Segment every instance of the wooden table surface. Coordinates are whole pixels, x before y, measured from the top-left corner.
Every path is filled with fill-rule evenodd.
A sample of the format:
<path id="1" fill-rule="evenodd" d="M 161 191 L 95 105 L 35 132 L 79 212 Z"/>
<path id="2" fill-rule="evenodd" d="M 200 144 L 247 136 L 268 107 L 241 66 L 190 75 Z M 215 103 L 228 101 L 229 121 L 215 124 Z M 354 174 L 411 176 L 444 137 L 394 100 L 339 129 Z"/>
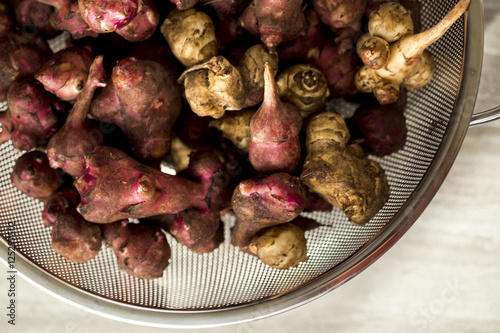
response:
<path id="1" fill-rule="evenodd" d="M 384 256 L 351 281 L 322 297 L 298 308 L 270 318 L 233 326 L 195 330 L 202 333 L 229 332 L 288 332 L 292 333 L 345 332 L 367 332 L 371 333 L 404 332 L 500 332 L 500 171 L 500 122 L 493 122 L 469 129 L 461 150 L 451 171 L 434 199 L 414 225 Z M 138 332 L 165 333 L 179 331 L 172 329 L 144 328 L 115 321 L 82 311 L 40 290 L 21 278 L 18 282 L 18 324 L 14 327 L 6 324 L 4 303 L 0 304 L 0 332 L 75 333 L 96 333 L 101 332 L 134 333 Z M 500 105 L 500 0 L 484 0 L 485 16 L 485 43 L 483 71 L 476 112 Z M 0 299 L 6 299 L 7 281 L 4 274 L 0 279 Z"/>

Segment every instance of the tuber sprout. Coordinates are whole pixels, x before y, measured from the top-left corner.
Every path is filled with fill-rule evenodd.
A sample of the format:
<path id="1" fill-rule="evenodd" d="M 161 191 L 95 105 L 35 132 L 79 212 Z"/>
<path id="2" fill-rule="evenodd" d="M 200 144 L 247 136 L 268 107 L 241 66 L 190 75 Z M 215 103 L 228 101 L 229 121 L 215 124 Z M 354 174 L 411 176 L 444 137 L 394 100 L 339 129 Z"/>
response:
<path id="1" fill-rule="evenodd" d="M 51 137 L 47 147 L 47 154 L 50 164 L 54 168 L 60 168 L 68 174 L 74 177 L 78 177 L 85 172 L 84 158 L 85 154 L 89 153 L 94 147 L 101 143 L 102 138 L 99 133 L 87 117 L 94 91 L 99 87 L 105 87 L 106 81 L 102 56 L 97 56 L 91 64 L 88 77 L 82 91 L 78 96 L 76 101 L 64 125 Z"/>
<path id="2" fill-rule="evenodd" d="M 400 87 L 412 88 L 415 89 L 425 86 L 432 78 L 435 71 L 435 66 L 432 55 L 425 49 L 440 38 L 468 8 L 470 0 L 460 0 L 444 18 L 434 26 L 425 31 L 415 34 L 407 34 L 400 37 L 400 33 L 395 34 L 401 38 L 392 42 L 389 49 L 386 62 L 381 68 L 369 70 L 362 68 L 356 77 L 356 86 L 362 92 L 373 92 L 378 101 L 382 104 L 387 104 L 395 102 L 399 95 Z M 374 19 L 378 20 L 382 16 L 375 11 L 370 16 L 370 20 Z M 373 29 L 378 36 L 383 35 L 383 28 Z M 384 45 L 383 48 L 374 52 L 382 54 L 387 51 Z M 387 29 L 392 28 L 392 24 L 385 22 Z M 366 67 L 370 68 L 370 60 L 364 63 Z M 401 13 L 409 18 L 409 14 Z M 394 25 L 399 25 L 398 20 Z"/>

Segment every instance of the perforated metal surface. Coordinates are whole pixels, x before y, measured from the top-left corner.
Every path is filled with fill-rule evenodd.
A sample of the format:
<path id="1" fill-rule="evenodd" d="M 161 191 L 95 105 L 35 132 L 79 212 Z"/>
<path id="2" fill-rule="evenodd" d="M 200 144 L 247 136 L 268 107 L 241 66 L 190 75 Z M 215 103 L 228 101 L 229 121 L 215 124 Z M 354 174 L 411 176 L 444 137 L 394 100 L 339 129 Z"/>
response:
<path id="1" fill-rule="evenodd" d="M 402 210 L 413 209 L 407 204 L 415 195 L 436 159 L 437 154 L 449 154 L 452 160 L 456 152 L 441 151 L 443 139 L 449 134 L 451 122 L 459 122 L 456 107 L 462 80 L 463 60 L 465 53 L 465 35 L 464 20 L 460 19 L 445 36 L 428 49 L 436 59 L 437 71 L 431 83 L 424 88 L 410 92 L 405 114 L 409 131 L 405 148 L 394 155 L 376 159 L 386 171 L 391 189 L 390 199 L 383 209 L 365 227 L 357 227 L 349 223 L 342 212 L 336 209 L 330 213 L 310 213 L 305 215 L 318 221 L 322 226 L 306 233 L 308 248 L 308 260 L 297 267 L 284 271 L 271 269 L 254 257 L 243 253 L 229 243 L 229 230 L 232 224 L 231 218 L 225 221 L 225 242 L 212 253 L 199 255 L 176 243 L 172 236 L 166 235 L 172 247 L 172 260 L 162 278 L 150 281 L 136 279 L 119 271 L 114 254 L 105 247 L 97 257 L 84 264 L 72 264 L 54 253 L 50 244 L 50 229 L 43 226 L 41 219 L 42 204 L 21 193 L 11 184 L 10 173 L 16 159 L 22 153 L 13 149 L 9 141 L 0 147 L 0 229 L 1 241 L 5 244 L 9 236 L 9 226 L 15 229 L 15 245 L 19 258 L 24 257 L 38 270 L 45 271 L 50 280 L 61 281 L 71 285 L 70 292 L 92 294 L 99 300 L 107 299 L 140 309 L 137 321 L 147 324 L 148 319 L 147 310 L 152 309 L 155 315 L 183 309 L 182 314 L 198 313 L 202 310 L 229 309 L 245 304 L 257 304 L 264 300 L 274 299 L 295 293 L 288 291 L 298 289 L 326 276 L 331 280 L 335 280 L 337 267 L 348 259 L 356 261 L 360 248 L 365 247 L 386 227 L 393 225 L 396 215 L 402 215 Z M 422 1 L 422 21 L 423 29 L 432 26 L 449 11 L 456 1 L 430 1 Z M 280 307 L 276 309 L 261 310 L 257 315 L 250 310 L 236 320 L 245 320 L 284 310 Z M 452 131 L 459 131 L 458 138 L 464 134 L 465 121 L 460 121 L 462 125 Z M 320 292 L 307 291 L 313 298 Z M 104 314 L 107 303 L 103 301 L 101 309 Z M 54 285 L 43 286 L 56 292 Z M 217 320 L 217 324 L 225 323 L 223 318 Z M 119 311 L 114 310 L 114 316 L 120 317 Z M 301 296 L 300 302 L 308 301 Z M 443 179 L 436 179 L 436 183 L 440 183 Z M 428 199 L 434 194 L 431 190 Z"/>

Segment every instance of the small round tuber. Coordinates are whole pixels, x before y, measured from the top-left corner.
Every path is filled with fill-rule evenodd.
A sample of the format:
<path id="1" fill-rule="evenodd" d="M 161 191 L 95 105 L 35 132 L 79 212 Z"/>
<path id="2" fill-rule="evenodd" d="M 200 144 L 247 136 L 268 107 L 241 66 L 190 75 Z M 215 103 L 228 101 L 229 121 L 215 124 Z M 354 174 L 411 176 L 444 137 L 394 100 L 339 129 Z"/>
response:
<path id="1" fill-rule="evenodd" d="M 390 2 L 385 2 L 380 4 L 378 8 L 371 13 L 369 18 L 368 25 L 369 35 L 381 38 L 389 43 L 395 42 L 405 36 L 413 34 L 414 26 L 411 14 L 405 7 L 396 1 L 392 1 Z"/>
<path id="2" fill-rule="evenodd" d="M 128 24 L 139 13 L 141 4 L 140 0 L 78 0 L 79 13 L 92 30 L 99 33 L 108 33 L 113 32 Z"/>
<path id="3" fill-rule="evenodd" d="M 14 186 L 24 193 L 36 198 L 47 198 L 58 189 L 61 184 L 62 180 L 60 173 L 56 170 L 50 167 L 47 156 L 44 152 L 37 150 L 32 150 L 21 155 L 16 161 L 11 174 L 11 180 Z"/>
<path id="4" fill-rule="evenodd" d="M 135 17 L 126 25 L 114 31 L 129 42 L 139 42 L 148 40 L 155 32 L 159 24 L 160 14 L 153 0 L 141 0 L 141 8 Z"/>
<path id="5" fill-rule="evenodd" d="M 171 11 L 161 26 L 160 31 L 168 43 L 175 57 L 187 68 L 206 62 L 210 59 L 217 55 L 217 43 L 214 24 L 210 17 L 202 11 L 193 8 L 182 11 L 178 10 Z"/>
<path id="6" fill-rule="evenodd" d="M 276 81 L 279 94 L 281 98 L 294 104 L 299 110 L 303 118 L 317 111 L 319 111 L 325 106 L 326 100 L 330 95 L 328 87 L 328 83 L 323 73 L 313 66 L 309 64 L 297 64 L 285 69 L 280 75 Z"/>
<path id="7" fill-rule="evenodd" d="M 297 226 L 291 223 L 286 223 L 268 228 L 264 233 L 251 243 L 249 247 L 250 251 L 258 256 L 260 260 L 270 267 L 282 270 L 297 266 L 301 262 L 306 261 L 307 245 L 303 230 Z"/>
<path id="8" fill-rule="evenodd" d="M 248 153 L 251 139 L 250 134 L 250 122 L 256 111 L 255 109 L 245 109 L 237 112 L 226 113 L 222 118 L 213 120 L 210 122 L 210 126 L 214 127 L 221 131 L 224 138 L 229 140 L 238 148 Z"/>

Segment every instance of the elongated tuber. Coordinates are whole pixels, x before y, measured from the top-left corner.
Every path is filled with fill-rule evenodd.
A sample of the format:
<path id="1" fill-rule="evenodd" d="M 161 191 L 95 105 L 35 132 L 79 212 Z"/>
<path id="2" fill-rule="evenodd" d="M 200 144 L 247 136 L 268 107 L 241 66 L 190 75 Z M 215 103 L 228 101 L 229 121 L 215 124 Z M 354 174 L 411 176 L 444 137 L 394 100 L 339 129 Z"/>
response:
<path id="1" fill-rule="evenodd" d="M 50 167 L 47 156 L 44 152 L 37 150 L 32 150 L 21 155 L 16 161 L 11 174 L 11 180 L 14 186 L 20 190 L 20 191 L 33 197 L 42 199 L 47 198 L 58 189 L 62 182 L 61 174 L 56 170 Z"/>
<path id="2" fill-rule="evenodd" d="M 240 18 L 240 25 L 253 34 L 260 37 L 262 41 L 269 49 L 274 50 L 283 42 L 297 37 L 306 32 L 307 28 L 307 23 L 302 6 L 302 0 L 293 0 L 289 1 L 279 0 L 253 0 L 251 4 L 244 11 Z"/>
<path id="3" fill-rule="evenodd" d="M 303 211 L 305 202 L 305 192 L 299 178 L 286 173 L 274 173 L 273 175 L 258 179 L 249 179 L 240 182 L 234 191 L 232 199 L 232 207 L 237 219 L 231 231 L 231 238 L 232 244 L 238 247 L 243 251 L 247 252 L 254 237 L 259 231 L 265 228 L 292 221 Z"/>
<path id="4" fill-rule="evenodd" d="M 235 111 L 243 109 L 245 105 L 247 97 L 243 78 L 238 69 L 222 56 L 216 56 L 205 63 L 200 65 L 194 66 L 186 71 L 180 79 L 184 81 L 185 96 L 193 112 L 202 117 L 209 116 L 217 119 L 223 116 L 226 111 Z"/>
<path id="5" fill-rule="evenodd" d="M 94 58 L 91 50 L 86 47 L 69 47 L 58 52 L 49 59 L 35 75 L 36 79 L 41 82 L 46 90 L 52 93 L 62 100 L 74 103 L 74 102 L 83 89 L 88 75 L 90 66 Z"/>
<path id="6" fill-rule="evenodd" d="M 307 128 L 306 143 L 307 154 L 301 174 L 300 179 L 310 190 L 319 194 L 333 205 L 343 210 L 351 223 L 361 226 L 365 224 L 383 207 L 389 196 L 389 186 L 384 171 L 378 163 L 366 158 L 360 158 L 349 153 L 346 149 L 347 144 L 350 138 L 350 133 L 344 120 L 338 114 L 331 112 L 323 112 L 312 118 Z"/>
<path id="7" fill-rule="evenodd" d="M 309 64 L 297 64 L 286 69 L 281 73 L 276 82 L 278 88 L 279 96 L 283 99 L 294 104 L 299 110 L 303 119 L 311 114 L 320 110 L 325 107 L 326 100 L 330 95 L 327 81 L 323 73 L 313 66 Z"/>
<path id="8" fill-rule="evenodd" d="M 78 178 L 74 184 L 82 199 L 77 209 L 87 221 L 99 223 L 108 223 L 127 218 L 143 218 L 163 214 L 177 213 L 190 209 L 207 209 L 207 200 L 209 184 L 204 181 L 193 181 L 181 176 L 172 176 L 138 162 L 123 152 L 115 148 L 98 146 L 92 152 L 85 156 L 86 168 L 85 174 Z"/>
<path id="9" fill-rule="evenodd" d="M 73 209 L 70 209 L 59 215 L 52 228 L 51 233 L 52 248 L 57 253 L 69 261 L 76 263 L 83 263 L 95 257 L 100 252 L 102 244 L 102 233 L 99 225 L 85 221 L 80 214 Z"/>
<path id="10" fill-rule="evenodd" d="M 409 29 L 402 33 L 398 32 L 393 36 L 388 36 L 392 42 L 389 49 L 386 62 L 381 68 L 378 62 L 376 69 L 370 67 L 371 61 L 367 61 L 356 77 L 356 85 L 361 92 L 373 92 L 378 101 L 382 104 L 394 103 L 399 95 L 400 87 L 415 89 L 425 86 L 432 78 L 435 71 L 435 65 L 432 55 L 425 49 L 435 42 L 462 16 L 469 6 L 470 0 L 460 0 L 444 18 L 434 26 L 425 31 L 415 34 L 408 33 Z M 373 33 L 379 36 L 384 36 L 384 29 L 394 26 L 408 26 L 399 22 L 407 22 L 411 18 L 404 8 L 398 10 L 405 19 L 396 19 L 393 23 L 373 24 L 376 28 L 372 28 Z M 370 20 L 380 21 L 380 18 L 394 14 L 390 7 L 382 6 L 370 16 Z M 378 54 L 388 53 L 384 49 L 380 49 L 373 53 Z M 393 5 L 400 9 L 400 5 Z M 384 8 L 387 13 L 384 15 Z M 394 41 L 396 37 L 401 37 Z"/>
<path id="11" fill-rule="evenodd" d="M 161 26 L 160 30 L 177 59 L 186 67 L 191 67 L 205 62 L 217 55 L 217 44 L 214 24 L 210 17 L 203 12 L 193 8 L 184 11 L 176 10 L 171 11 Z"/>
<path id="12" fill-rule="evenodd" d="M 279 171 L 293 173 L 297 167 L 301 156 L 301 149 L 298 135 L 302 125 L 302 118 L 299 111 L 293 104 L 281 101 L 270 66 L 266 63 L 265 70 L 265 77 L 264 100 L 263 102 L 251 120 L 250 127 L 250 134 L 251 140 L 249 148 L 249 160 L 256 170 L 266 173 L 281 172 Z"/>
<path id="13" fill-rule="evenodd" d="M 15 81 L 8 90 L 7 99 L 12 127 L 11 136 L 13 146 L 18 149 L 27 151 L 39 147 L 45 147 L 52 136 L 57 132 L 61 125 L 60 115 L 64 110 L 64 106 L 51 94 L 44 90 L 43 86 L 33 78 L 26 77 Z"/>
<path id="14" fill-rule="evenodd" d="M 88 77 L 82 91 L 78 96 L 76 101 L 64 125 L 51 137 L 47 147 L 47 154 L 50 164 L 54 168 L 60 168 L 68 174 L 76 178 L 85 172 L 84 159 L 84 155 L 90 152 L 96 146 L 101 143 L 103 139 L 97 129 L 87 117 L 94 91 L 98 88 L 106 85 L 106 81 L 102 56 L 97 56 L 91 64 Z"/>
<path id="15" fill-rule="evenodd" d="M 101 227 L 104 240 L 106 245 L 112 248 L 114 253 L 117 257 L 118 267 L 126 273 L 132 276 L 142 279 L 153 279 L 160 278 L 168 265 L 171 254 L 171 250 L 165 235 L 160 228 L 147 225 L 134 224 L 124 220 L 118 222 L 112 223 Z"/>

